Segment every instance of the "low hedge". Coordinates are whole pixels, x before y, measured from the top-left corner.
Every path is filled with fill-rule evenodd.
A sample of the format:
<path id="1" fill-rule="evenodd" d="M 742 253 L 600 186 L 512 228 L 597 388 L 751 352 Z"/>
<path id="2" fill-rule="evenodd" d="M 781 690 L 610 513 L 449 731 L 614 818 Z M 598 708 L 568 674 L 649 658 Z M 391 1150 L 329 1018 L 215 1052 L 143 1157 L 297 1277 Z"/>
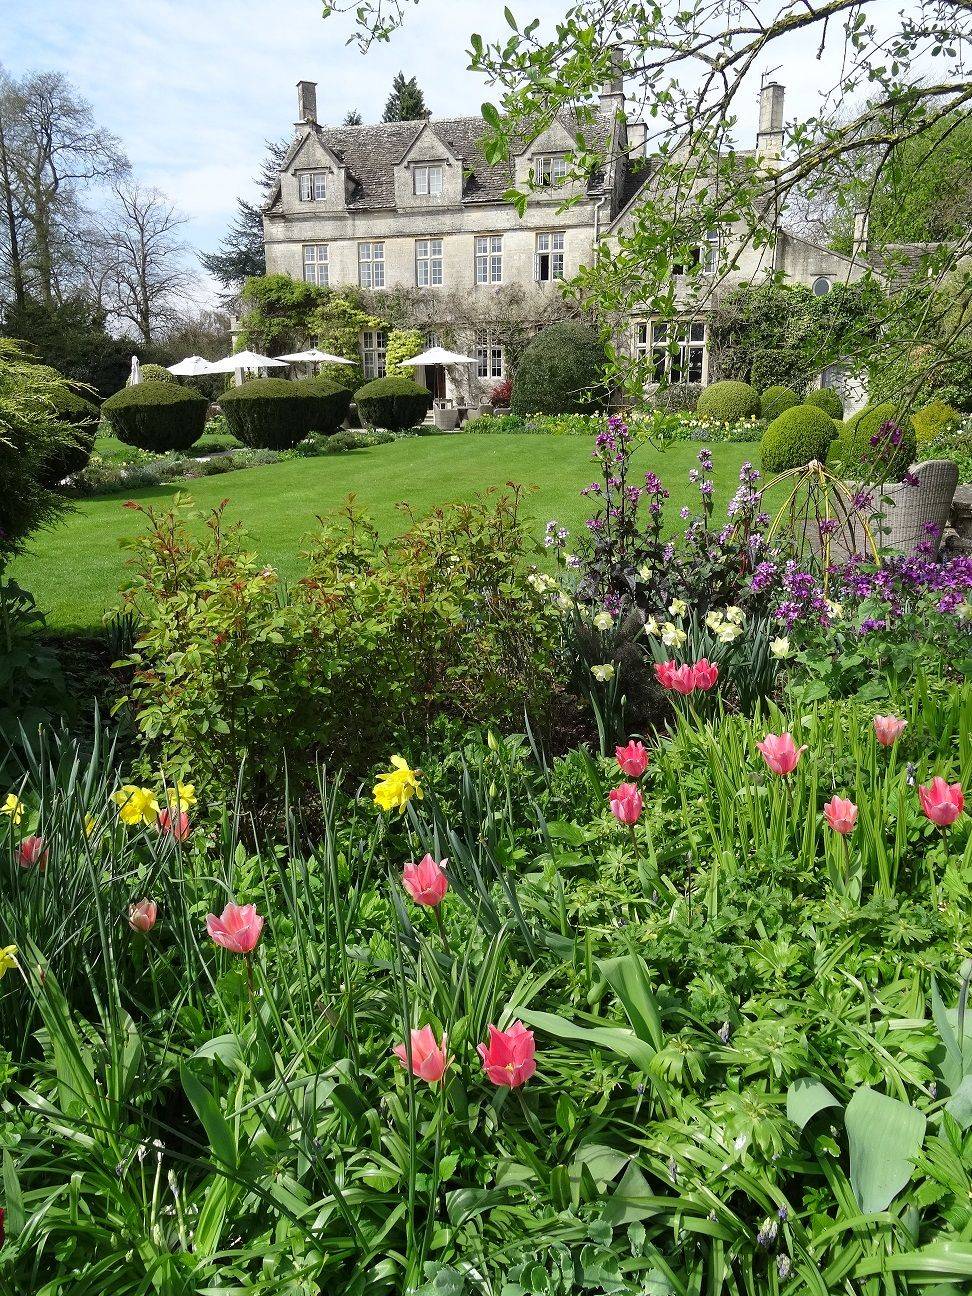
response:
<path id="1" fill-rule="evenodd" d="M 959 411 L 941 400 L 935 400 L 918 410 L 912 417 L 918 445 L 922 446 L 942 435 L 949 433 L 959 426 L 962 417 Z"/>
<path id="2" fill-rule="evenodd" d="M 695 410 L 699 417 L 719 422 L 737 422 L 750 417 L 758 416 L 760 412 L 760 400 L 755 388 L 745 382 L 730 380 L 715 382 L 702 390 Z"/>
<path id="3" fill-rule="evenodd" d="M 845 423 L 834 445 L 831 461 L 846 477 L 899 481 L 917 457 L 917 440 L 914 424 L 909 417 L 900 418 L 894 402 L 886 402 L 861 410 Z M 886 424 L 893 424 L 896 431 L 886 434 L 881 433 Z"/>
<path id="4" fill-rule="evenodd" d="M 352 400 L 352 393 L 350 389 L 328 377 L 316 377 L 299 381 L 292 385 L 307 391 L 315 398 L 314 421 L 310 430 L 330 437 L 339 431 L 348 415 Z"/>
<path id="5" fill-rule="evenodd" d="M 292 449 L 313 431 L 334 431 L 342 419 L 343 399 L 316 379 L 292 381 L 280 378 L 255 378 L 227 391 L 220 399 L 220 406 L 232 434 L 245 445 L 254 449 L 283 450 Z"/>
<path id="6" fill-rule="evenodd" d="M 786 409 L 769 424 L 761 442 L 762 465 L 765 472 L 779 473 L 803 466 L 814 460 L 825 461 L 833 438 L 834 422 L 824 411 L 813 405 L 800 404 Z"/>
<path id="7" fill-rule="evenodd" d="M 209 403 L 201 394 L 178 384 L 150 379 L 122 389 L 103 403 L 102 411 L 118 439 L 129 445 L 159 454 L 187 449 L 203 434 Z"/>
<path id="8" fill-rule="evenodd" d="M 655 392 L 652 398 L 652 403 L 655 409 L 663 413 L 691 412 L 695 410 L 699 398 L 703 389 L 700 383 L 674 383 L 664 387 L 659 387 Z"/>
<path id="9" fill-rule="evenodd" d="M 391 431 L 402 431 L 422 422 L 432 403 L 432 396 L 428 389 L 405 377 L 386 377 L 371 381 L 358 389 L 354 397 L 360 417 L 368 426 L 386 428 Z"/>
<path id="10" fill-rule="evenodd" d="M 98 405 L 65 387 L 51 398 L 59 419 L 71 428 L 71 443 L 65 443 L 52 450 L 44 459 L 40 467 L 40 481 L 48 489 L 55 487 L 65 478 L 83 470 L 90 460 L 101 417 Z"/>
<path id="11" fill-rule="evenodd" d="M 789 387 L 781 385 L 774 385 L 765 389 L 760 396 L 760 414 L 762 418 L 770 422 L 787 409 L 795 406 L 801 403 L 799 395 Z"/>
<path id="12" fill-rule="evenodd" d="M 822 409 L 835 421 L 841 421 L 844 416 L 844 405 L 837 393 L 832 389 L 828 388 L 812 389 L 804 398 L 803 403 L 817 406 Z"/>

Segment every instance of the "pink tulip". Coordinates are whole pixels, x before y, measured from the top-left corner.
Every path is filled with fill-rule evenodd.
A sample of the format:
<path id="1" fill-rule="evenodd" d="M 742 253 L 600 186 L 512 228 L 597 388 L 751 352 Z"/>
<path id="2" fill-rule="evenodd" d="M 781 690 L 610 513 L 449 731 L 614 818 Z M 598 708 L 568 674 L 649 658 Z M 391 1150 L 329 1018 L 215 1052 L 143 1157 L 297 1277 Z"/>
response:
<path id="1" fill-rule="evenodd" d="M 129 906 L 128 921 L 131 928 L 140 933 L 145 934 L 153 928 L 157 919 L 157 905 L 151 900 L 145 898 Z"/>
<path id="2" fill-rule="evenodd" d="M 241 906 L 231 903 L 226 905 L 221 917 L 217 918 L 214 914 L 208 914 L 206 922 L 207 932 L 217 945 L 233 953 L 248 954 L 255 948 L 260 939 L 264 920 L 257 913 L 254 904 Z"/>
<path id="3" fill-rule="evenodd" d="M 702 658 L 693 666 L 695 688 L 701 691 L 709 691 L 714 687 L 719 677 L 718 665 L 709 662 L 706 658 Z"/>
<path id="4" fill-rule="evenodd" d="M 48 851 L 43 837 L 36 835 L 25 837 L 20 843 L 16 852 L 18 864 L 23 868 L 36 867 L 42 872 L 46 870 L 48 859 Z"/>
<path id="5" fill-rule="evenodd" d="M 420 1029 L 410 1031 L 411 1060 L 411 1072 L 417 1077 L 431 1084 L 441 1080 L 450 1060 L 446 1054 L 447 1036 L 443 1035 L 441 1045 L 436 1041 L 430 1026 L 426 1025 Z M 409 1070 L 409 1059 L 405 1044 L 394 1045 L 393 1051 L 405 1068 Z"/>
<path id="6" fill-rule="evenodd" d="M 405 864 L 403 872 L 403 885 L 415 903 L 434 908 L 441 902 L 448 889 L 448 882 L 445 871 L 447 860 L 437 863 L 430 854 L 426 854 L 418 864 L 411 862 Z"/>
<path id="7" fill-rule="evenodd" d="M 840 798 L 835 795 L 823 808 L 823 812 L 829 826 L 836 832 L 844 836 L 849 835 L 855 828 L 858 816 L 858 807 L 848 799 Z"/>
<path id="8" fill-rule="evenodd" d="M 627 825 L 634 825 L 640 817 L 643 809 L 643 799 L 636 785 L 631 783 L 623 783 L 609 793 L 610 810 L 619 823 Z"/>
<path id="9" fill-rule="evenodd" d="M 625 746 L 616 746 L 616 758 L 621 771 L 625 776 L 638 779 L 644 774 L 649 762 L 649 754 L 644 745 L 639 741 L 632 740 Z"/>
<path id="10" fill-rule="evenodd" d="M 941 776 L 935 776 L 929 786 L 919 786 L 918 792 L 922 811 L 928 819 L 941 828 L 950 827 L 964 811 L 964 795 L 960 783 L 950 785 Z"/>
<path id="11" fill-rule="evenodd" d="M 667 661 L 654 664 L 654 672 L 657 680 L 661 687 L 667 690 L 672 688 L 672 679 L 673 673 L 677 668 L 676 662 L 672 661 Z"/>
<path id="12" fill-rule="evenodd" d="M 669 687 L 682 696 L 686 696 L 692 693 L 696 687 L 694 667 L 688 665 L 681 665 L 671 671 Z"/>
<path id="13" fill-rule="evenodd" d="M 517 1020 L 507 1030 L 501 1031 L 492 1025 L 488 1026 L 489 1044 L 478 1044 L 478 1050 L 487 1076 L 495 1085 L 515 1088 L 521 1086 L 536 1072 L 534 1035 Z"/>
<path id="14" fill-rule="evenodd" d="M 882 745 L 888 747 L 892 746 L 900 736 L 908 722 L 893 716 L 887 716 L 875 715 L 873 723 L 877 741 Z"/>
<path id="15" fill-rule="evenodd" d="M 755 744 L 763 756 L 767 766 L 773 772 L 782 776 L 790 775 L 795 769 L 803 752 L 807 750 L 807 746 L 796 747 L 792 737 L 788 732 L 778 736 L 769 733 L 761 742 Z"/>
<path id="16" fill-rule="evenodd" d="M 174 812 L 166 808 L 158 814 L 158 825 L 161 836 L 171 835 L 175 841 L 183 842 L 188 838 L 190 830 L 189 814 L 185 811 Z"/>

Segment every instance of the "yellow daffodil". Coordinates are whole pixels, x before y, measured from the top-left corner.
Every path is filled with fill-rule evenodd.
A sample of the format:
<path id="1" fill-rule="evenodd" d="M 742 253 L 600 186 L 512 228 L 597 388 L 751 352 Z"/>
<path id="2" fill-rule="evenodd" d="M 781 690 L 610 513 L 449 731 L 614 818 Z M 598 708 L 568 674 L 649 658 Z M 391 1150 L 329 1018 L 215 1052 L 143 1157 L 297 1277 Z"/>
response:
<path id="1" fill-rule="evenodd" d="M 25 811 L 25 807 L 22 801 L 13 793 L 9 793 L 6 797 L 0 810 L 1 813 L 10 817 L 14 825 L 20 824 Z"/>
<path id="2" fill-rule="evenodd" d="M 175 786 L 167 789 L 167 799 L 170 810 L 186 811 L 196 804 L 197 799 L 195 795 L 194 785 L 177 782 Z"/>
<path id="3" fill-rule="evenodd" d="M 661 638 L 664 645 L 668 647 L 680 647 L 686 642 L 687 636 L 686 632 L 669 621 L 662 628 Z"/>
<path id="4" fill-rule="evenodd" d="M 726 609 L 725 615 L 725 619 L 730 623 L 737 626 L 742 626 L 745 620 L 745 614 L 738 606 L 731 606 Z"/>
<path id="5" fill-rule="evenodd" d="M 124 785 L 119 791 L 113 794 L 113 799 L 119 807 L 119 816 L 123 823 L 132 826 L 142 823 L 156 824 L 159 813 L 159 805 L 151 789 L 132 785 Z"/>
<path id="6" fill-rule="evenodd" d="M 96 820 L 94 815 L 90 812 L 85 815 L 84 824 L 84 832 L 87 837 L 91 837 L 95 830 L 96 826 Z"/>
<path id="7" fill-rule="evenodd" d="M 6 947 L 0 947 L 0 980 L 8 970 L 14 970 L 19 968 L 19 964 L 16 957 L 17 949 L 17 945 L 10 945 Z"/>
<path id="8" fill-rule="evenodd" d="M 708 613 L 705 618 L 705 622 L 708 628 L 714 632 L 718 632 L 722 627 L 724 623 L 723 614 L 717 610 L 713 610 Z"/>
<path id="9" fill-rule="evenodd" d="M 728 622 L 725 622 L 716 633 L 720 642 L 726 644 L 730 644 L 742 635 L 743 631 L 741 627 Z"/>
<path id="10" fill-rule="evenodd" d="M 603 632 L 611 629 L 614 624 L 614 619 L 610 612 L 603 610 L 594 615 L 593 623 L 596 629 Z"/>
<path id="11" fill-rule="evenodd" d="M 683 617 L 688 611 L 688 604 L 683 600 L 679 598 L 675 598 L 669 607 L 669 611 L 672 616 Z"/>
<path id="12" fill-rule="evenodd" d="M 614 679 L 616 672 L 615 666 L 609 662 L 604 664 L 591 666 L 591 671 L 595 679 L 600 683 L 607 683 Z"/>
<path id="13" fill-rule="evenodd" d="M 398 810 L 401 814 L 413 796 L 422 799 L 423 793 L 419 783 L 419 772 L 411 769 L 408 764 L 401 756 L 393 755 L 391 759 L 392 769 L 380 776 L 373 790 L 374 800 L 381 809 L 387 812 Z"/>
<path id="14" fill-rule="evenodd" d="M 646 633 L 651 637 L 657 637 L 660 628 L 657 619 L 653 617 L 649 617 L 646 621 L 645 626 Z"/>

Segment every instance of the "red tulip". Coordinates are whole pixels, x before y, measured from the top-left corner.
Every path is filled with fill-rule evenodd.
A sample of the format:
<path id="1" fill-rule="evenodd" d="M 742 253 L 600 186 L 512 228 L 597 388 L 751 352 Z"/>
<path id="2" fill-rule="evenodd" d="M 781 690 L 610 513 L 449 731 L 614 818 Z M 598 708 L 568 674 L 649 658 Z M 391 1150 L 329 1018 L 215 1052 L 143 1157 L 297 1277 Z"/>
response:
<path id="1" fill-rule="evenodd" d="M 431 1084 L 441 1080 L 450 1060 L 446 1054 L 447 1036 L 443 1035 L 441 1045 L 436 1041 L 430 1025 L 410 1031 L 411 1072 L 417 1077 Z M 405 1068 L 409 1069 L 408 1052 L 404 1043 L 394 1046 L 393 1051 Z"/>
<path id="2" fill-rule="evenodd" d="M 48 859 L 48 851 L 43 837 L 36 835 L 25 837 L 20 843 L 16 852 L 18 864 L 23 868 L 27 868 L 35 866 L 42 872 L 46 870 Z"/>
<path id="3" fill-rule="evenodd" d="M 182 809 L 176 813 L 168 808 L 160 812 L 158 816 L 158 824 L 160 835 L 171 835 L 174 840 L 182 842 L 188 838 L 190 830 L 189 814 Z"/>
<path id="4" fill-rule="evenodd" d="M 694 667 L 688 665 L 681 665 L 671 671 L 669 687 L 682 696 L 686 696 L 692 693 L 696 687 Z"/>
<path id="5" fill-rule="evenodd" d="M 807 750 L 807 746 L 796 747 L 792 737 L 788 732 L 778 736 L 769 734 L 756 745 L 763 756 L 767 766 L 773 772 L 782 776 L 788 775 L 794 771 L 803 752 Z"/>
<path id="6" fill-rule="evenodd" d="M 877 741 L 882 745 L 888 747 L 893 745 L 906 727 L 908 722 L 893 716 L 887 716 L 875 715 L 873 723 Z"/>
<path id="7" fill-rule="evenodd" d="M 211 913 L 207 917 L 206 924 L 207 932 L 216 944 L 231 952 L 242 954 L 248 954 L 255 948 L 260 939 L 264 920 L 257 913 L 254 904 L 241 906 L 231 903 L 226 905 L 220 919 Z"/>
<path id="8" fill-rule="evenodd" d="M 636 785 L 631 783 L 623 783 L 609 793 L 609 799 L 611 812 L 620 823 L 631 826 L 636 823 L 640 817 L 643 809 L 643 799 Z"/>
<path id="9" fill-rule="evenodd" d="M 478 1050 L 487 1076 L 495 1085 L 515 1088 L 524 1084 L 536 1072 L 534 1035 L 517 1020 L 507 1030 L 501 1031 L 492 1025 L 488 1026 L 489 1044 L 478 1044 Z"/>
<path id="10" fill-rule="evenodd" d="M 654 672 L 657 680 L 661 687 L 667 690 L 672 688 L 672 677 L 673 673 L 677 668 L 677 663 L 672 660 L 654 664 Z"/>
<path id="11" fill-rule="evenodd" d="M 644 774 L 649 762 L 649 755 L 647 750 L 640 741 L 631 740 L 626 746 L 616 746 L 616 758 L 621 771 L 626 777 L 639 778 Z"/>
<path id="12" fill-rule="evenodd" d="M 693 666 L 695 688 L 701 691 L 709 691 L 716 685 L 719 675 L 718 665 L 709 662 L 706 658 L 702 658 Z"/>
<path id="13" fill-rule="evenodd" d="M 128 922 L 132 929 L 143 934 L 149 932 L 155 925 L 157 918 L 157 905 L 149 899 L 144 898 L 128 907 Z"/>
<path id="14" fill-rule="evenodd" d="M 823 812 L 829 826 L 836 832 L 844 836 L 849 835 L 855 828 L 858 816 L 858 807 L 848 799 L 840 798 L 835 795 L 823 808 Z"/>
<path id="15" fill-rule="evenodd" d="M 445 871 L 447 860 L 437 863 L 430 854 L 426 854 L 418 864 L 411 862 L 405 864 L 403 872 L 403 884 L 415 903 L 434 908 L 441 902 L 448 889 L 448 882 Z"/>
<path id="16" fill-rule="evenodd" d="M 935 776 L 929 786 L 919 786 L 918 792 L 922 810 L 926 817 L 938 826 L 944 828 L 952 825 L 964 810 L 964 795 L 960 783 L 950 785 L 941 776 Z"/>

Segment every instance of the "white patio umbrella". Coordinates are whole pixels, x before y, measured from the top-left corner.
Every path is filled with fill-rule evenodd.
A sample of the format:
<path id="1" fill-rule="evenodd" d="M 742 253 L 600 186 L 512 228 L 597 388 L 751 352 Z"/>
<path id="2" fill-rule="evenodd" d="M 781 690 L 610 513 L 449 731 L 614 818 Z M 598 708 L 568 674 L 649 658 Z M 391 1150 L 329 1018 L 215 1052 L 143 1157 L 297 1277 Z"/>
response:
<path id="1" fill-rule="evenodd" d="M 438 346 L 429 349 L 411 358 L 396 362 L 402 366 L 421 366 L 442 365 L 446 367 L 461 365 L 474 365 L 478 363 L 476 359 L 453 352 Z"/>
<path id="2" fill-rule="evenodd" d="M 259 354 L 248 350 L 234 353 L 212 364 L 208 372 L 213 373 L 233 372 L 236 376 L 235 380 L 237 385 L 241 384 L 243 371 L 258 371 L 262 369 L 274 367 L 287 367 L 288 362 Z"/>
<path id="3" fill-rule="evenodd" d="M 178 376 L 196 376 L 211 373 L 213 369 L 213 363 L 199 356 L 194 355 L 186 358 L 179 362 L 168 367 L 168 372 Z"/>
<path id="4" fill-rule="evenodd" d="M 140 364 L 137 356 L 133 356 L 131 360 L 131 370 L 128 385 L 133 386 L 139 384 L 141 380 Z"/>
<path id="5" fill-rule="evenodd" d="M 289 363 L 327 363 L 353 366 L 357 362 L 314 348 L 305 351 L 283 355 L 279 359 Z"/>

